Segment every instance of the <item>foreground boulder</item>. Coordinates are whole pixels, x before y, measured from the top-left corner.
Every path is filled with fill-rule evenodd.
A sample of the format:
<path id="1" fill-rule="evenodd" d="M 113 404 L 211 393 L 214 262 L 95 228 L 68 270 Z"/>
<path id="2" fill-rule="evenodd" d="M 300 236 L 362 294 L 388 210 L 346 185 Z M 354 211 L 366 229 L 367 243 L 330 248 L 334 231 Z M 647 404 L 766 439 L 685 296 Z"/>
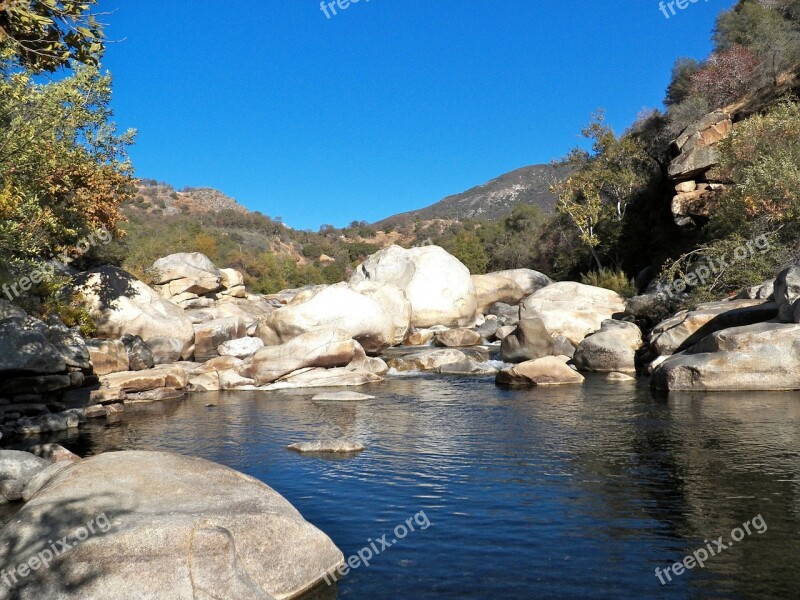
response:
<path id="1" fill-rule="evenodd" d="M 30 453 L 12 450 L 0 450 L 0 504 L 11 501 L 17 501 L 23 498 L 24 488 L 34 476 L 49 466 L 49 462 Z"/>
<path id="2" fill-rule="evenodd" d="M 49 567 L 32 570 L 18 587 L 0 586 L 0 598 L 39 600 L 46 598 L 79 598 L 83 600 L 120 600 L 134 597 L 167 600 L 189 600 L 217 598 L 267 600 L 295 598 L 312 588 L 342 563 L 343 555 L 326 535 L 307 522 L 283 497 L 260 481 L 222 466 L 204 460 L 160 452 L 110 452 L 81 461 L 57 473 L 0 532 L 0 561 L 5 565 L 21 565 L 49 548 L 48 540 L 58 540 L 66 536 L 73 547 L 57 556 L 48 556 Z"/>
<path id="3" fill-rule="evenodd" d="M 516 387 L 524 387 L 552 385 L 582 384 L 585 378 L 567 365 L 567 357 L 555 357 L 551 356 L 522 363 L 513 367 L 501 370 L 496 377 L 496 384 L 501 386 Z"/>
<path id="4" fill-rule="evenodd" d="M 655 355 L 671 355 L 689 348 L 714 332 L 730 328 L 764 322 L 777 317 L 779 307 L 773 303 L 766 303 L 762 300 L 735 300 L 731 301 L 712 302 L 699 305 L 692 311 L 682 311 L 667 319 L 655 327 L 650 335 L 650 343 Z"/>
<path id="5" fill-rule="evenodd" d="M 632 372 L 636 370 L 635 359 L 636 353 L 643 345 L 642 332 L 635 324 L 621 321 L 608 320 L 603 322 L 601 330 L 585 338 L 578 347 L 574 355 L 575 364 L 579 370 L 585 371 L 609 373 L 616 372 Z"/>
<path id="6" fill-rule="evenodd" d="M 161 297 L 154 290 L 125 271 L 116 267 L 104 266 L 78 275 L 74 282 L 74 290 L 89 313 L 97 328 L 97 337 L 105 339 L 118 339 L 126 334 L 139 336 L 146 342 L 156 339 L 172 339 L 181 359 L 190 359 L 193 353 L 194 332 L 192 322 L 179 306 Z M 154 348 L 148 343 L 155 357 L 160 346 Z"/>
<path id="7" fill-rule="evenodd" d="M 303 334 L 323 329 L 335 328 L 346 331 L 352 339 L 357 340 L 368 353 L 377 353 L 391 346 L 401 344 L 408 330 L 411 313 L 410 306 L 400 289 L 389 284 L 374 288 L 368 281 L 360 286 L 367 291 L 364 295 L 342 284 L 298 293 L 288 305 L 273 312 L 261 321 L 255 333 L 268 347 L 283 344 Z"/>
<path id="8" fill-rule="evenodd" d="M 518 363 L 554 355 L 554 343 L 542 320 L 538 318 L 527 318 L 518 322 L 517 326 L 511 334 L 502 337 L 501 346 L 501 357 L 505 362 Z"/>
<path id="9" fill-rule="evenodd" d="M 752 325 L 728 329 L 714 333 L 686 351 L 667 358 L 656 367 L 651 380 L 651 385 L 657 389 L 675 391 L 745 391 L 800 390 L 800 355 L 797 350 L 800 346 L 800 324 L 759 323 Z"/>
<path id="10" fill-rule="evenodd" d="M 437 325 L 458 327 L 470 325 L 474 319 L 477 307 L 476 291 L 468 269 L 457 259 L 440 247 L 429 246 L 406 249 L 393 245 L 380 251 L 369 258 L 357 268 L 350 281 L 353 286 L 366 282 L 392 283 L 403 290 L 411 305 L 411 326 L 418 328 L 425 328 Z"/>
<path id="11" fill-rule="evenodd" d="M 548 332 L 552 335 L 564 335 L 575 347 L 588 335 L 600 329 L 603 321 L 622 315 L 626 308 L 625 299 L 614 291 L 573 282 L 558 282 L 537 291 L 523 302 L 520 314 L 521 318 L 541 318 Z"/>

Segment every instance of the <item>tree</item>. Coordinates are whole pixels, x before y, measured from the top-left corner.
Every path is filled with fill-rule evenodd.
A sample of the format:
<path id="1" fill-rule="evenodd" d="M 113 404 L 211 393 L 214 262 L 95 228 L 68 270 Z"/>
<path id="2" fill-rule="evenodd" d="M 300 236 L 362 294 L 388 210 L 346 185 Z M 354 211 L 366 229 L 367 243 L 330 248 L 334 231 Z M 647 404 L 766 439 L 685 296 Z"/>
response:
<path id="1" fill-rule="evenodd" d="M 10 49 L 19 59 L 23 67 L 36 71 L 54 71 L 61 67 L 68 67 L 72 61 L 97 66 L 105 48 L 103 28 L 97 19 L 97 15 L 91 13 L 91 7 L 97 4 L 97 0 L 6 0 L 0 7 L 0 46 Z"/>
<path id="2" fill-rule="evenodd" d="M 646 189 L 658 171 L 656 163 L 648 156 L 640 142 L 631 135 L 618 138 L 611 127 L 605 124 L 603 112 L 598 112 L 582 132 L 583 136 L 592 142 L 590 151 L 578 148 L 572 151 L 560 164 L 569 168 L 572 174 L 568 178 L 553 185 L 552 190 L 558 199 L 557 206 L 559 212 L 568 216 L 579 232 L 581 240 L 589 249 L 598 268 L 602 268 L 601 246 L 611 247 L 618 238 L 628 205 L 637 195 Z"/>
<path id="3" fill-rule="evenodd" d="M 7 60 L 0 63 L 0 72 L 10 74 L 0 78 L 0 246 L 6 269 L 22 269 L 24 265 L 69 249 L 98 229 L 105 228 L 113 235 L 121 218 L 120 203 L 135 196 L 131 168 L 125 149 L 133 140 L 133 132 L 117 135 L 109 107 L 111 79 L 92 67 L 80 67 L 71 76 L 57 82 L 37 83 L 30 72 L 11 69 Z"/>
<path id="4" fill-rule="evenodd" d="M 666 97 L 664 103 L 668 106 L 678 104 L 686 100 L 692 94 L 692 78 L 695 73 L 700 70 L 701 66 L 697 60 L 691 58 L 681 57 L 676 60 L 672 72 L 671 81 L 667 89 Z"/>
<path id="5" fill-rule="evenodd" d="M 469 270 L 473 274 L 485 274 L 489 261 L 488 257 L 479 237 L 473 232 L 464 230 L 456 234 L 454 238 L 444 242 L 444 248 L 463 263 Z"/>
<path id="6" fill-rule="evenodd" d="M 717 21 L 714 38 L 717 52 L 723 52 L 739 46 L 747 47 L 756 58 L 759 65 L 758 72 L 774 80 L 784 71 L 796 67 L 800 57 L 800 28 L 798 24 L 799 3 L 795 0 L 741 0 L 734 8 L 721 14 Z M 760 81 L 762 85 L 771 81 Z"/>

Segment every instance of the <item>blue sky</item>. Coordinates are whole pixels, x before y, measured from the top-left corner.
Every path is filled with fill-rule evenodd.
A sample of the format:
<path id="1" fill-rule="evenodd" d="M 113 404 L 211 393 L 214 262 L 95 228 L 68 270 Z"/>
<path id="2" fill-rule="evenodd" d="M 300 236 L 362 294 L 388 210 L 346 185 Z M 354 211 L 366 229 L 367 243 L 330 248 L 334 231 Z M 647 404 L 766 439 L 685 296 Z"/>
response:
<path id="1" fill-rule="evenodd" d="M 579 142 L 577 134 L 596 108 L 605 107 L 610 124 L 622 131 L 643 107 L 659 107 L 673 62 L 679 56 L 705 57 L 715 16 L 734 0 L 700 0 L 667 19 L 653 0 L 578 1 L 574 0 L 363 0 L 327 19 L 317 0 L 238 0 L 228 3 L 151 0 L 101 0 L 101 10 L 117 10 L 106 19 L 112 43 L 104 63 L 115 77 L 114 108 L 119 126 L 137 128 L 140 134 L 131 154 L 139 176 L 168 181 L 176 186 L 211 186 L 226 192 L 251 209 L 279 217 L 292 227 L 317 229 L 323 222 L 341 226 L 353 220 L 373 220 L 424 206 L 519 167 L 556 159 Z"/>

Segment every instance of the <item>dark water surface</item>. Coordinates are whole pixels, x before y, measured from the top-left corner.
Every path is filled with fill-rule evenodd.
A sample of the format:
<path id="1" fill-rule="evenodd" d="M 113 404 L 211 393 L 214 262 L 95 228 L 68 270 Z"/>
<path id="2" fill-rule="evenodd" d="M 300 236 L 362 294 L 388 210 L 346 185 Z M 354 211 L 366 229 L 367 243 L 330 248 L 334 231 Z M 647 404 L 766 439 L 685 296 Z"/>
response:
<path id="1" fill-rule="evenodd" d="M 585 386 L 514 391 L 496 389 L 492 379 L 408 377 L 358 389 L 378 398 L 360 403 L 312 402 L 315 391 L 196 394 L 183 401 L 129 409 L 123 422 L 108 426 L 98 423 L 59 441 L 84 455 L 124 449 L 168 450 L 202 456 L 259 478 L 280 492 L 349 556 L 384 534 L 392 541 L 395 527 L 423 510 L 431 527 L 414 531 L 342 579 L 338 597 L 358 599 L 711 598 L 798 598 L 800 579 L 796 565 L 800 552 L 800 394 L 736 394 L 652 396 L 646 387 L 590 379 Z M 707 561 L 704 569 L 695 567 L 662 586 L 654 574 L 722 536 L 730 544 L 732 529 L 760 515 L 768 529 L 760 535 L 751 524 L 751 534 Z M 369 448 L 355 458 L 332 460 L 298 455 L 285 449 L 287 444 L 340 435 L 363 443 Z"/>

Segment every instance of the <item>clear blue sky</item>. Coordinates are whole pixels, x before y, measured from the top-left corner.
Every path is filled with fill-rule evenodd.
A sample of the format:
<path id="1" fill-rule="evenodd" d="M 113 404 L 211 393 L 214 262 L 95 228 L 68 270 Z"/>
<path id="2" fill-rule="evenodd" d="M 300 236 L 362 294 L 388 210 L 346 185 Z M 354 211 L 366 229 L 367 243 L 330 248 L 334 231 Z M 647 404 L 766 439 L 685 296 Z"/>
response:
<path id="1" fill-rule="evenodd" d="M 659 106 L 676 56 L 704 57 L 710 49 L 710 33 L 717 13 L 731 6 L 734 0 L 701 0 L 666 20 L 656 0 L 501 0 L 362 0 L 327 20 L 317 0 L 237 0 L 233 2 L 141 0 L 102 0 L 101 9 L 117 9 L 107 20 L 113 43 L 104 64 L 115 76 L 114 107 L 118 124 L 139 129 L 138 143 L 131 153 L 139 176 L 165 180 L 176 186 L 212 186 L 230 194 L 250 209 L 281 217 L 290 226 L 315 229 L 325 222 L 340 226 L 357 219 L 370 221 L 429 204 L 519 167 L 554 160 L 578 143 L 577 134 L 593 110 L 604 106 L 611 125 L 622 131 L 642 108 Z"/>

